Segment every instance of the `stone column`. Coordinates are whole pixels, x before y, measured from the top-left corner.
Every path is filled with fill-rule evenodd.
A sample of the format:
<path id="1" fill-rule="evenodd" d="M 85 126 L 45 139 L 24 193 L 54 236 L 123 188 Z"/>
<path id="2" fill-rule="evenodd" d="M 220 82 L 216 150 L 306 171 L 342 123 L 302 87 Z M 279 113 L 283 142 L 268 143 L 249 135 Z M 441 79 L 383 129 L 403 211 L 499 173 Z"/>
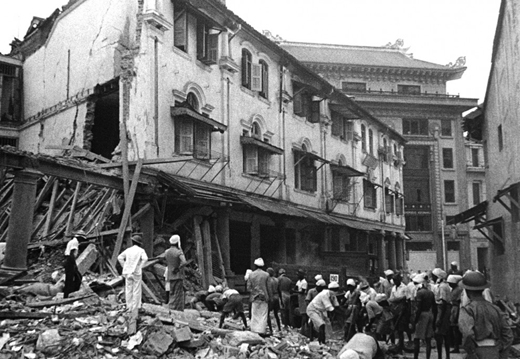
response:
<path id="1" fill-rule="evenodd" d="M 378 272 L 376 272 L 380 275 L 385 269 L 386 271 L 386 255 L 384 243 L 384 231 L 381 231 L 377 236 L 377 248 Z"/>
<path id="2" fill-rule="evenodd" d="M 14 191 L 11 212 L 8 227 L 8 234 L 6 244 L 4 262 L 2 268 L 9 270 L 15 270 L 22 271 L 27 269 L 27 247 L 32 235 L 33 225 L 34 207 L 36 196 L 36 188 L 37 180 L 41 177 L 41 173 L 31 170 L 21 170 L 15 172 L 14 183 Z"/>
<path id="3" fill-rule="evenodd" d="M 405 268 L 404 257 L 404 242 L 403 244 L 404 238 L 400 235 L 399 234 L 396 238 L 396 259 L 397 269 L 403 269 Z"/>
<path id="4" fill-rule="evenodd" d="M 396 254 L 396 247 L 395 240 L 396 236 L 395 232 L 392 232 L 391 234 L 387 236 L 388 243 L 387 245 L 389 257 L 388 259 L 389 263 L 389 269 L 396 270 L 397 261 Z"/>
<path id="5" fill-rule="evenodd" d="M 224 268 L 227 275 L 233 275 L 230 267 L 230 258 L 229 221 L 230 214 L 228 209 L 222 209 L 218 210 L 217 223 L 217 232 Z"/>

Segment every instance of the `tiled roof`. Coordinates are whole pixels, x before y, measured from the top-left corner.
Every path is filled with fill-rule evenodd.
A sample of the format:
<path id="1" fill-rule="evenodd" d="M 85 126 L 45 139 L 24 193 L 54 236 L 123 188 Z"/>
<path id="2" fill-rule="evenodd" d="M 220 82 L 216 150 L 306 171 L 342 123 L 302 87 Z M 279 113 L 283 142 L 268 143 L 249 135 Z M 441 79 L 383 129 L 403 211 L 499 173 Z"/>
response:
<path id="1" fill-rule="evenodd" d="M 354 46 L 286 42 L 281 42 L 279 45 L 298 59 L 305 63 L 344 64 L 403 68 L 426 69 L 441 71 L 459 71 L 461 68 L 454 68 L 411 58 L 397 49 L 377 47 Z"/>

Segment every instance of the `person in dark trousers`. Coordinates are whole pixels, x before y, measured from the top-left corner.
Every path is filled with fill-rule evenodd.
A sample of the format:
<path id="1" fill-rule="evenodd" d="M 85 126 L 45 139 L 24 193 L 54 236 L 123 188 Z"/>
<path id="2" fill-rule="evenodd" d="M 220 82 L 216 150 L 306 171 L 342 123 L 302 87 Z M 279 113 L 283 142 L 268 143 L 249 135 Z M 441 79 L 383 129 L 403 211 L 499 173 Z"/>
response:
<path id="1" fill-rule="evenodd" d="M 247 321 L 244 312 L 242 298 L 238 291 L 234 289 L 226 289 L 222 295 L 222 297 L 224 304 L 221 315 L 220 320 L 219 328 L 222 328 L 225 319 L 230 313 L 234 312 L 236 316 L 241 318 L 244 325 L 244 329 L 248 328 L 247 327 Z"/>
<path id="2" fill-rule="evenodd" d="M 420 350 L 420 341 L 423 340 L 426 342 L 426 359 L 430 359 L 431 355 L 431 340 L 434 335 L 434 329 L 433 325 L 434 320 L 433 311 L 435 304 L 435 297 L 432 291 L 422 284 L 424 284 L 424 277 L 420 274 L 414 278 L 414 282 L 418 284 L 418 288 L 415 296 L 416 308 L 414 323 L 415 330 L 414 347 L 414 359 L 418 359 Z"/>
<path id="3" fill-rule="evenodd" d="M 301 329 L 300 331 L 302 334 L 307 332 L 308 328 L 308 317 L 306 312 L 307 304 L 305 300 L 307 295 L 308 284 L 305 278 L 306 274 L 303 269 L 298 269 L 297 274 L 298 280 L 294 289 L 293 292 L 298 294 L 298 305 L 299 311 L 301 318 Z"/>
<path id="4" fill-rule="evenodd" d="M 270 276 L 268 279 L 268 285 L 270 289 L 272 296 L 269 301 L 268 316 L 268 325 L 272 334 L 273 332 L 272 325 L 270 315 L 271 312 L 273 312 L 279 331 L 281 331 L 281 325 L 279 316 L 280 304 L 280 294 L 278 280 L 275 276 L 275 272 L 273 268 L 268 268 L 267 272 Z"/>
<path id="5" fill-rule="evenodd" d="M 459 318 L 459 328 L 463 337 L 463 347 L 470 359 L 489 359 L 494 358 L 507 359 L 510 347 L 513 341 L 513 334 L 506 315 L 495 305 L 485 300 L 482 294 L 484 290 L 489 287 L 484 275 L 477 271 L 469 271 L 463 276 L 462 285 L 466 292 L 470 302 L 461 307 Z"/>
<path id="6" fill-rule="evenodd" d="M 461 334 L 458 328 L 458 320 L 460 311 L 461 299 L 463 289 L 460 282 L 462 280 L 462 276 L 452 274 L 448 276 L 447 281 L 452 290 L 451 293 L 451 305 L 450 322 L 452 338 L 452 343 L 454 348 L 450 353 L 460 353 L 459 345 L 461 341 Z"/>
<path id="7" fill-rule="evenodd" d="M 82 276 L 77 266 L 76 259 L 79 250 L 79 246 L 78 235 L 81 239 L 81 236 L 85 237 L 83 231 L 81 231 L 71 240 L 67 244 L 65 252 L 65 259 L 64 263 L 65 277 L 64 298 L 68 298 L 70 293 L 72 293 L 80 289 L 82 281 Z"/>
<path id="8" fill-rule="evenodd" d="M 286 328 L 289 326 L 294 327 L 293 318 L 293 314 L 291 305 L 290 301 L 291 297 L 292 280 L 286 276 L 286 271 L 282 267 L 279 271 L 278 283 L 281 299 L 282 322 Z"/>
<path id="9" fill-rule="evenodd" d="M 176 234 L 171 236 L 170 241 L 171 246 L 165 253 L 165 259 L 167 266 L 166 280 L 170 286 L 170 292 L 168 305 L 170 309 L 184 311 L 185 301 L 184 285 L 183 283 L 184 275 L 183 271 L 186 261 L 184 254 L 181 248 L 180 236 Z"/>
<path id="10" fill-rule="evenodd" d="M 409 328 L 409 301 L 410 297 L 409 288 L 402 282 L 402 278 L 400 274 L 396 274 L 393 279 L 395 285 L 392 287 L 390 296 L 388 300 L 395 318 L 395 331 L 397 331 L 399 340 L 398 349 L 397 347 L 398 353 L 402 353 L 404 349 L 404 332 Z"/>
<path id="11" fill-rule="evenodd" d="M 443 343 L 445 348 L 446 358 L 450 359 L 450 326 L 451 304 L 451 287 L 446 283 L 447 273 L 443 270 L 439 268 L 435 268 L 432 272 L 432 277 L 437 284 L 436 290 L 434 292 L 437 308 L 437 313 L 435 319 L 435 338 L 437 347 L 438 359 L 442 359 L 442 355 Z"/>

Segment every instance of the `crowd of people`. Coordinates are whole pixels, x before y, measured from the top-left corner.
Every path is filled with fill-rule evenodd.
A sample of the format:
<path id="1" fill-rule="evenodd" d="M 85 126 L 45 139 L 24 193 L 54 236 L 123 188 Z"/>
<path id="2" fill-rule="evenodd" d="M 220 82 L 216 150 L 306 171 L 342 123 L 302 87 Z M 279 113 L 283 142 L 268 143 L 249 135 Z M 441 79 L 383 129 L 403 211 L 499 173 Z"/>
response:
<path id="1" fill-rule="evenodd" d="M 244 328 L 263 335 L 274 332 L 270 316 L 272 312 L 279 331 L 289 327 L 300 327 L 302 333 L 324 345 L 332 332 L 332 325 L 343 325 L 345 345 L 337 357 L 344 359 L 383 357 L 377 341 L 393 342 L 395 353 L 402 353 L 405 348 L 405 334 L 413 344 L 414 358 L 418 358 L 421 343 L 425 343 L 426 357 L 430 359 L 433 338 L 437 348 L 437 359 L 450 358 L 450 353 L 458 353 L 462 345 L 469 358 L 507 358 L 509 349 L 513 341 L 513 334 L 506 314 L 495 304 L 485 276 L 477 271 L 467 271 L 464 275 L 456 262 L 451 263 L 451 267 L 447 272 L 441 268 L 421 273 L 401 274 L 388 269 L 376 280 L 348 278 L 343 291 L 335 280 L 327 284 L 323 276 L 319 274 L 314 277 L 315 286 L 311 288 L 302 269 L 297 270 L 298 279 L 295 284 L 287 275 L 285 269 L 264 268 L 265 264 L 262 258 L 254 260 L 254 270 L 248 270 L 244 277 L 249 295 L 249 326 L 245 313 L 242 295 L 237 290 L 217 285 L 195 293 L 188 304 L 194 308 L 221 312 L 220 327 L 224 325 L 225 320 L 231 313 L 235 319 L 241 318 Z M 126 303 L 130 314 L 135 320 L 141 302 L 142 267 L 149 259 L 142 247 L 140 234 L 131 236 L 132 244 L 118 256 L 125 282 Z M 183 267 L 187 264 L 181 245 L 179 235 L 172 235 L 169 241 L 171 246 L 164 254 L 166 301 L 170 309 L 184 311 L 185 301 Z M 78 239 L 85 239 L 85 233 L 79 233 L 67 245 L 65 266 L 65 295 L 76 290 L 81 282 L 75 261 L 78 251 Z"/>

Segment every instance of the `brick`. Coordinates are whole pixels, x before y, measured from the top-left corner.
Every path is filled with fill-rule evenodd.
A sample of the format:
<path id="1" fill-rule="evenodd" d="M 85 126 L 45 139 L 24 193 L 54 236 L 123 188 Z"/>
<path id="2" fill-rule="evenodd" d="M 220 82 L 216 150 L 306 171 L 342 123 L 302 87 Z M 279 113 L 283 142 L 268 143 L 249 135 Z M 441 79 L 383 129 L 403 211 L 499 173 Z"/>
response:
<path id="1" fill-rule="evenodd" d="M 78 268 L 79 271 L 82 275 L 86 273 L 89 268 L 94 264 L 97 259 L 99 254 L 96 248 L 95 244 L 89 244 L 81 254 L 76 260 Z"/>
<path id="2" fill-rule="evenodd" d="M 189 327 L 183 326 L 182 327 L 176 328 L 173 329 L 173 338 L 175 342 L 182 342 L 189 341 L 192 339 L 192 335 L 191 331 Z"/>

